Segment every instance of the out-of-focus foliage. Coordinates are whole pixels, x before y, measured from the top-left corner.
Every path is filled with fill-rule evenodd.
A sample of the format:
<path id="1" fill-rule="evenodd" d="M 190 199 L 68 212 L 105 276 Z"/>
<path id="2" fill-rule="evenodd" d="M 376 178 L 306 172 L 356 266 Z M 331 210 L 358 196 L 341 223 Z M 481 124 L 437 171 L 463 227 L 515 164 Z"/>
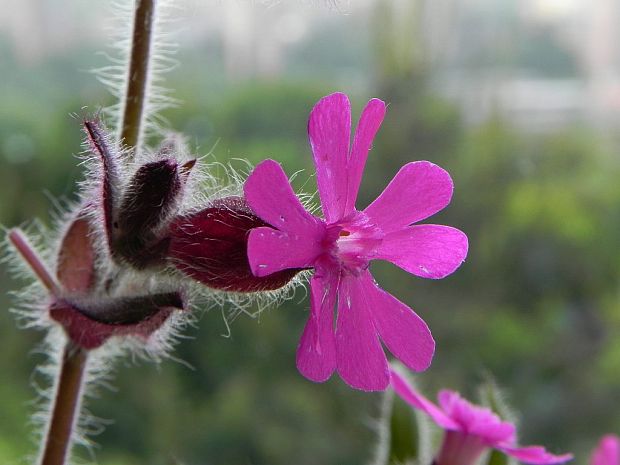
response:
<path id="1" fill-rule="evenodd" d="M 372 265 L 381 285 L 412 306 L 429 323 L 438 344 L 432 368 L 417 380 L 432 393 L 441 386 L 467 391 L 489 372 L 498 380 L 522 421 L 522 443 L 543 443 L 553 450 L 586 452 L 603 432 L 620 430 L 620 311 L 618 307 L 620 206 L 618 147 L 579 126 L 547 134 L 522 134 L 497 117 L 475 127 L 465 127 L 456 108 L 433 92 L 423 59 L 403 63 L 401 54 L 380 60 L 390 43 L 372 39 L 364 57 L 347 63 L 353 73 L 367 77 L 368 85 L 343 82 L 341 70 L 325 69 L 324 79 L 300 78 L 295 68 L 275 81 L 228 81 L 208 66 L 200 67 L 179 56 L 181 64 L 168 83 L 184 103 L 166 114 L 172 128 L 188 135 L 190 146 L 220 162 L 243 157 L 255 163 L 268 156 L 282 162 L 288 173 L 304 170 L 295 181 L 310 193 L 315 189 L 305 131 L 307 114 L 318 97 L 339 89 L 352 95 L 355 116 L 368 98 L 376 96 L 389 102 L 388 113 L 368 162 L 358 207 L 375 197 L 403 163 L 425 158 L 450 171 L 457 187 L 450 207 L 430 221 L 462 228 L 470 237 L 470 257 L 456 274 L 439 282 L 417 279 L 387 264 Z M 174 354 L 184 364 L 166 360 L 160 367 L 128 362 L 118 367 L 114 392 L 101 388 L 100 397 L 89 402 L 94 414 L 113 421 L 95 440 L 102 448 L 94 450 L 100 464 L 321 464 L 356 465 L 370 461 L 376 437 L 372 427 L 379 410 L 380 396 L 351 391 L 338 380 L 315 386 L 295 371 L 295 350 L 307 313 L 308 300 L 301 289 L 291 301 L 254 319 L 242 316 L 233 322 L 230 338 L 219 309 L 206 313 Z M 89 104 L 91 112 L 111 101 L 91 76 L 78 73 L 92 62 L 86 51 L 69 59 L 54 57 L 28 70 L 19 67 L 6 47 L 0 47 L 0 223 L 12 226 L 35 216 L 50 221 L 47 211 L 54 203 L 50 198 L 69 197 L 80 172 L 75 156 L 80 150 L 79 122 L 68 115 Z M 9 312 L 1 310 L 0 463 L 14 463 L 35 449 L 28 437 L 29 400 L 35 396 L 33 368 L 42 358 L 33 351 L 41 334 L 18 330 Z M 9 308 L 8 292 L 19 285 L 0 267 L 0 307 Z M 374 28 L 378 38 L 392 27 L 377 18 Z M 339 56 L 336 42 L 329 56 Z"/>

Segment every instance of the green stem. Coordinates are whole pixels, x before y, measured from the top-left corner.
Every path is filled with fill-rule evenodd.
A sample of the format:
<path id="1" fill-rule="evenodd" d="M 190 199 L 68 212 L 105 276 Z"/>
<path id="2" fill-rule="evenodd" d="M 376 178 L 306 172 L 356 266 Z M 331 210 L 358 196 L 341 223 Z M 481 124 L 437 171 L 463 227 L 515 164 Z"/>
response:
<path id="1" fill-rule="evenodd" d="M 139 144 L 143 121 L 148 82 L 148 71 L 155 14 L 156 0 L 136 0 L 129 68 L 121 127 L 120 140 L 124 145 L 134 151 Z"/>
<path id="2" fill-rule="evenodd" d="M 58 379 L 55 390 L 54 398 L 50 420 L 42 451 L 40 465 L 65 465 L 72 441 L 72 436 L 77 420 L 77 414 L 80 408 L 83 388 L 83 379 L 88 356 L 88 352 L 68 341 L 63 352 Z"/>

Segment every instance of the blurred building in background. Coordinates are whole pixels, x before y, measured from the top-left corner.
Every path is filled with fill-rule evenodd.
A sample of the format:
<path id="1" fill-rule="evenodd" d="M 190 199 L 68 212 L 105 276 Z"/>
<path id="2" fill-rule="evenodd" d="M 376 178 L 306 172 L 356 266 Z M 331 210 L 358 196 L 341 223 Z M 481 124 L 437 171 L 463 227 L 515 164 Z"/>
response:
<path id="1" fill-rule="evenodd" d="M 315 39 L 334 17 L 353 13 L 366 16 L 369 24 L 380 8 L 392 11 L 395 27 L 402 29 L 394 38 L 392 47 L 405 53 L 420 53 L 432 73 L 436 88 L 459 104 L 467 122 L 476 125 L 497 111 L 525 131 L 545 131 L 579 122 L 603 128 L 616 127 L 620 118 L 620 58 L 619 53 L 620 7 L 615 0 L 451 0 L 414 0 L 302 1 L 298 0 L 264 1 L 239 0 L 230 2 L 185 0 L 180 2 L 183 24 L 178 29 L 182 43 L 188 46 L 209 42 L 218 44 L 230 78 L 274 78 L 287 73 L 292 56 L 291 49 L 300 43 Z M 29 64 L 72 47 L 81 47 L 84 43 L 101 44 L 109 35 L 109 22 L 99 20 L 109 17 L 110 4 L 97 4 L 86 7 L 78 0 L 26 0 L 19 2 L 1 0 L 0 35 L 7 39 L 20 61 Z M 365 41 L 369 30 L 361 30 L 356 33 Z M 343 44 L 333 43 L 335 49 Z"/>

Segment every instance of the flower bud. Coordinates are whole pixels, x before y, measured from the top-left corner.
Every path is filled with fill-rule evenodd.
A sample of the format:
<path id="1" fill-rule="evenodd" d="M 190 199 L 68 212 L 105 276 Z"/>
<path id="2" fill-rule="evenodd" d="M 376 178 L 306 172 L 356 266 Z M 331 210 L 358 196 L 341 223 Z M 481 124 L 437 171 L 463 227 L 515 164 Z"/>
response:
<path id="1" fill-rule="evenodd" d="M 195 161 L 195 159 L 181 166 L 172 157 L 145 164 L 139 168 L 130 181 L 122 198 L 113 226 L 113 253 L 137 268 L 143 268 L 151 264 L 161 262 L 164 258 L 168 245 L 168 241 L 161 238 L 161 229 L 176 206 L 181 195 L 184 182 Z"/>
<path id="2" fill-rule="evenodd" d="M 255 227 L 269 226 L 254 214 L 242 197 L 232 196 L 215 201 L 208 207 L 195 213 L 177 218 L 171 223 L 169 258 L 178 269 L 209 287 L 228 291 L 251 292 L 273 290 L 283 287 L 301 270 L 295 269 L 274 273 L 265 277 L 257 277 L 252 274 L 247 257 L 247 242 L 249 231 Z"/>

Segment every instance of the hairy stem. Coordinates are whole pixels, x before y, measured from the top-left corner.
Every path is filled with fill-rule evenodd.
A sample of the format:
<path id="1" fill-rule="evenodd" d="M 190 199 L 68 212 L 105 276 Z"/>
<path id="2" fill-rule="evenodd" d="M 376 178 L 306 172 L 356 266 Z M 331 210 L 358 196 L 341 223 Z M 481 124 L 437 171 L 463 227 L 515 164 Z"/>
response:
<path id="1" fill-rule="evenodd" d="M 18 229 L 13 229 L 9 231 L 8 237 L 10 241 L 44 286 L 54 295 L 59 295 L 59 288 L 54 278 L 28 241 L 22 231 Z"/>
<path id="2" fill-rule="evenodd" d="M 156 0 L 136 0 L 129 66 L 124 108 L 120 130 L 120 139 L 123 144 L 135 152 L 140 140 L 144 114 L 148 81 L 148 71 L 156 4 Z"/>
<path id="3" fill-rule="evenodd" d="M 77 414 L 80 408 L 82 394 L 83 380 L 88 355 L 87 351 L 78 347 L 68 341 L 64 349 L 56 386 L 50 420 L 42 451 L 40 465 L 64 465 L 70 450 L 73 431 L 77 422 Z"/>

